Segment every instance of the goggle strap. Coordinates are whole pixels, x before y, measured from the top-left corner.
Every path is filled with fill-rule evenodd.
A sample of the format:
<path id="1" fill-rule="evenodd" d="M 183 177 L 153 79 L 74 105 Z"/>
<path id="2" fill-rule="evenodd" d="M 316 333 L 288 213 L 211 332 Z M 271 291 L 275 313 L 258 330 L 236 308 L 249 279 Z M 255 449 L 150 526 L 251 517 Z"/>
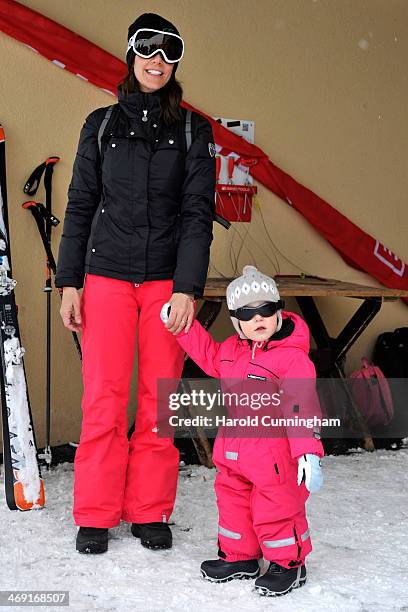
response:
<path id="1" fill-rule="evenodd" d="M 282 298 L 275 303 L 273 304 L 276 304 L 276 309 L 273 314 L 274 314 L 279 310 L 283 309 L 285 306 L 285 302 Z M 238 311 L 246 307 L 240 307 L 242 308 L 231 310 L 229 310 L 230 315 L 236 318 L 240 317 L 237 317 Z M 255 316 L 257 308 L 253 308 Z M 258 307 L 258 308 L 262 308 L 262 306 Z"/>

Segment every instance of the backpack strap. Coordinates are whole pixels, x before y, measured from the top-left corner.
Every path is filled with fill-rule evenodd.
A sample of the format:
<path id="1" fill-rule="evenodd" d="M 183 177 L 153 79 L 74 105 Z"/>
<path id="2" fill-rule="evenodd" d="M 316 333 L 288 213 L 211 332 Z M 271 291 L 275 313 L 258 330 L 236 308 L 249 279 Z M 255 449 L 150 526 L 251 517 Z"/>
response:
<path id="1" fill-rule="evenodd" d="M 216 213 L 214 213 L 213 219 L 221 225 L 226 229 L 228 230 L 230 228 L 231 224 L 228 220 L 221 216 Z"/>
<path id="2" fill-rule="evenodd" d="M 186 152 L 188 152 L 190 148 L 192 140 L 191 125 L 192 110 L 188 109 L 187 108 L 186 113 L 185 129 L 186 143 Z"/>
<path id="3" fill-rule="evenodd" d="M 111 117 L 115 105 L 111 105 L 107 110 L 104 118 L 100 125 L 98 133 L 98 146 L 100 155 L 101 157 L 102 151 L 102 138 L 104 134 L 107 125 Z"/>
<path id="4" fill-rule="evenodd" d="M 192 129 L 191 127 L 192 123 L 191 119 L 192 117 L 192 111 L 189 109 L 187 109 L 186 112 L 185 128 L 186 146 L 186 154 L 189 150 L 192 142 Z M 213 216 L 213 220 L 217 222 L 225 228 L 229 230 L 230 224 L 231 226 L 230 222 L 223 217 L 214 212 Z"/>

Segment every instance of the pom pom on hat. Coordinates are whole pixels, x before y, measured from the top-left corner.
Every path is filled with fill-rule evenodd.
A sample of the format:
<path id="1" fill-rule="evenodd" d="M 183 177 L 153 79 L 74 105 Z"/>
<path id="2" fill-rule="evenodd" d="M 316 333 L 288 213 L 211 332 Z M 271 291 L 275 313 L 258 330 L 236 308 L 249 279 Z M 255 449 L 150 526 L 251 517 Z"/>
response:
<path id="1" fill-rule="evenodd" d="M 246 276 L 251 274 L 252 273 L 254 275 L 259 272 L 258 271 L 256 267 L 251 265 L 245 265 L 243 269 L 243 276 Z"/>

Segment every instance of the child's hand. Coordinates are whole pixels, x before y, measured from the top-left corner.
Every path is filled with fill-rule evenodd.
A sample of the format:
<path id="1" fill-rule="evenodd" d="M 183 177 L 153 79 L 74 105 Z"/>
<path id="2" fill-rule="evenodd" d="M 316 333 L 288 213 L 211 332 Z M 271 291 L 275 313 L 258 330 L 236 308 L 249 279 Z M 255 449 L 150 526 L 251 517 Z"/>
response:
<path id="1" fill-rule="evenodd" d="M 309 492 L 314 493 L 319 491 L 323 483 L 323 476 L 321 468 L 321 460 L 319 456 L 314 454 L 306 454 L 298 457 L 298 484 L 299 486 L 304 479 L 305 485 Z"/>

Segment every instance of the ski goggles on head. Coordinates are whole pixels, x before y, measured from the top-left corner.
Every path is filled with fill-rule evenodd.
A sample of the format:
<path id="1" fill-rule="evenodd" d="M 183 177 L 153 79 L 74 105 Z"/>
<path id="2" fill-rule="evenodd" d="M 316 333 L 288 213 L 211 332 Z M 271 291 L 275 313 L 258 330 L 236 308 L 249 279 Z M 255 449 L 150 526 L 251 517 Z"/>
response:
<path id="1" fill-rule="evenodd" d="M 284 308 L 284 300 L 279 300 L 276 302 L 266 302 L 266 303 L 256 307 L 242 307 L 235 310 L 229 310 L 230 315 L 242 321 L 250 321 L 257 313 L 263 317 L 268 317 L 272 316 L 280 309 Z"/>
<path id="2" fill-rule="evenodd" d="M 134 35 L 129 39 L 128 44 L 127 52 L 132 48 L 136 55 L 147 59 L 160 52 L 167 63 L 173 63 L 177 62 L 182 58 L 184 51 L 184 40 L 179 36 L 173 33 L 152 29 L 144 28 L 136 31 Z"/>

